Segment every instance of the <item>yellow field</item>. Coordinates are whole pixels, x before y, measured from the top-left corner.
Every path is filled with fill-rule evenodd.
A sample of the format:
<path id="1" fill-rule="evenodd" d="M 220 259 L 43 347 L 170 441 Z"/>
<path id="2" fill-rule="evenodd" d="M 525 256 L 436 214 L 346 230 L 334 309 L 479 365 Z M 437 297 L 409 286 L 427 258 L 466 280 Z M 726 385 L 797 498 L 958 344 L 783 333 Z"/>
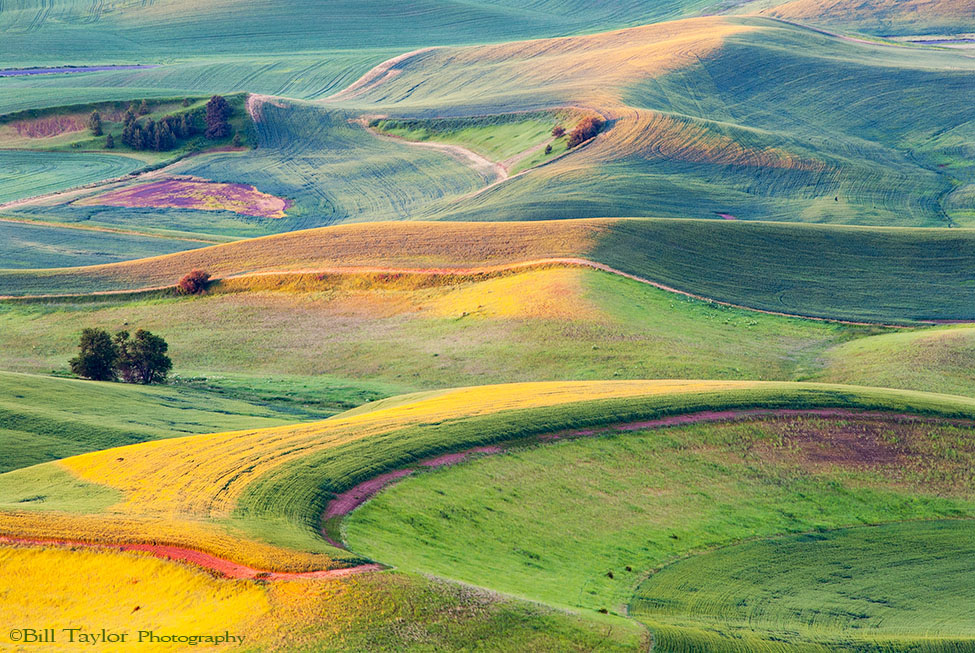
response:
<path id="1" fill-rule="evenodd" d="M 331 558 L 327 555 L 294 551 L 258 542 L 230 532 L 221 525 L 188 518 L 167 519 L 158 515 L 80 514 L 53 512 L 0 511 L 0 533 L 21 537 L 45 540 L 62 540 L 109 544 L 139 543 L 162 544 L 204 552 L 260 570 L 313 571 L 348 567 L 348 562 Z"/>
<path id="2" fill-rule="evenodd" d="M 6 626 L 0 634 L 0 649 L 10 644 L 10 628 L 56 628 L 56 642 L 49 644 L 25 644 L 22 650 L 37 651 L 94 650 L 171 650 L 187 647 L 159 642 L 138 641 L 138 631 L 145 630 L 160 634 L 221 634 L 226 631 L 254 638 L 255 631 L 272 610 L 280 594 L 290 594 L 250 581 L 220 580 L 203 571 L 139 554 L 101 551 L 10 547 L 0 547 L 0 566 L 5 571 L 0 577 L 0 620 Z M 127 646 L 120 643 L 115 646 L 86 643 L 71 643 L 62 628 L 80 628 L 87 633 L 101 634 L 101 629 L 115 633 L 128 633 Z M 207 646 L 196 646 L 204 650 L 215 650 Z"/>
<path id="3" fill-rule="evenodd" d="M 578 382 L 522 383 L 457 389 L 425 395 L 411 401 L 382 405 L 371 411 L 357 411 L 315 423 L 283 427 L 169 439 L 94 452 L 50 463 L 65 469 L 83 481 L 119 489 L 125 498 L 99 515 L 75 515 L 20 511 L 0 512 L 0 533 L 23 537 L 77 539 L 95 542 L 135 541 L 174 544 L 202 550 L 260 568 L 298 570 L 335 567 L 343 564 L 323 555 L 302 554 L 252 542 L 238 534 L 221 531 L 221 521 L 230 517 L 245 489 L 264 474 L 290 462 L 326 449 L 413 425 L 444 422 L 454 419 L 505 411 L 603 399 L 751 388 L 759 383 L 735 381 L 602 381 Z"/>
<path id="4" fill-rule="evenodd" d="M 229 649 L 270 650 L 282 645 L 300 643 L 306 636 L 320 642 L 348 631 L 352 623 L 391 611 L 389 592 L 410 584 L 405 578 L 383 575 L 368 579 L 353 577 L 266 582 L 217 578 L 204 571 L 137 553 L 53 548 L 0 546 L 0 597 L 0 619 L 6 626 L 0 634 L 0 649 L 35 651 L 89 650 L 118 651 L 225 650 Z M 151 641 L 145 634 L 139 642 L 139 631 L 150 631 L 156 635 L 231 635 L 245 639 L 217 645 L 202 640 L 197 644 Z M 20 649 L 10 639 L 10 628 L 55 628 L 56 642 L 25 644 Z M 125 644 L 79 643 L 80 633 L 100 635 L 102 631 L 127 634 Z M 63 628 L 81 629 L 71 644 Z M 305 635 L 312 624 L 315 628 L 313 635 Z"/>

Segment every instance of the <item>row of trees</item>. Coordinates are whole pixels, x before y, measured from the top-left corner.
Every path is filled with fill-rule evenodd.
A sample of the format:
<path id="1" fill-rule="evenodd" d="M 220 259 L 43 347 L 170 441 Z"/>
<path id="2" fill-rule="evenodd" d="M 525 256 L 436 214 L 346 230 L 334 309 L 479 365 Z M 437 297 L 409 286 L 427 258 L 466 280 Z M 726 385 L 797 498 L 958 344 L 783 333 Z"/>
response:
<path id="1" fill-rule="evenodd" d="M 184 113 L 180 116 L 167 116 L 158 121 L 150 120 L 143 126 L 138 123 L 134 114 L 130 111 L 125 114 L 123 121 L 122 142 L 132 148 L 138 150 L 145 150 L 166 151 L 174 148 L 179 139 L 185 139 L 197 133 L 194 122 L 188 113 Z"/>
<path id="2" fill-rule="evenodd" d="M 69 361 L 71 371 L 80 376 L 95 380 L 112 381 L 120 379 L 126 382 L 146 384 L 164 382 L 172 367 L 171 359 L 166 355 L 169 346 L 164 339 L 142 329 L 137 330 L 131 339 L 128 331 L 119 331 L 113 336 L 103 329 L 87 328 L 82 331 L 79 343 L 79 355 Z"/>
<path id="3" fill-rule="evenodd" d="M 194 115 L 190 112 L 166 116 L 158 121 L 149 120 L 143 124 L 138 121 L 138 117 L 149 114 L 151 110 L 144 99 L 140 105 L 131 104 L 124 115 L 121 142 L 135 150 L 167 151 L 175 148 L 181 140 L 192 137 L 199 132 Z M 204 136 L 211 140 L 220 140 L 230 135 L 231 127 L 229 120 L 233 113 L 233 108 L 224 97 L 216 95 L 211 97 L 206 106 Z M 88 127 L 92 135 L 99 136 L 103 134 L 103 123 L 99 111 L 93 110 L 88 119 Z M 113 135 L 107 134 L 105 148 L 112 149 L 115 145 Z M 235 134 L 234 146 L 240 145 L 239 135 Z M 187 98 L 183 103 L 184 108 L 190 104 Z"/>

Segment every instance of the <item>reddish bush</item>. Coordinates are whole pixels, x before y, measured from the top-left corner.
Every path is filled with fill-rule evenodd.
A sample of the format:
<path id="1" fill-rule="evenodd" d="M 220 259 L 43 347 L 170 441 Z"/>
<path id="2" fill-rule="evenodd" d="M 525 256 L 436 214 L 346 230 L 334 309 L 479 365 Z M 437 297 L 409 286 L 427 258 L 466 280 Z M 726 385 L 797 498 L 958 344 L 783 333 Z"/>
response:
<path id="1" fill-rule="evenodd" d="M 200 270 L 193 270 L 182 278 L 178 285 L 178 290 L 180 294 L 199 294 L 205 290 L 210 278 L 210 273 Z"/>
<path id="2" fill-rule="evenodd" d="M 570 134 L 567 147 L 572 148 L 596 136 L 604 125 L 603 120 L 597 117 L 591 116 L 583 119 Z"/>
<path id="3" fill-rule="evenodd" d="M 566 132 L 565 128 L 560 125 L 556 125 L 551 131 L 551 135 L 557 138 L 562 137 Z"/>

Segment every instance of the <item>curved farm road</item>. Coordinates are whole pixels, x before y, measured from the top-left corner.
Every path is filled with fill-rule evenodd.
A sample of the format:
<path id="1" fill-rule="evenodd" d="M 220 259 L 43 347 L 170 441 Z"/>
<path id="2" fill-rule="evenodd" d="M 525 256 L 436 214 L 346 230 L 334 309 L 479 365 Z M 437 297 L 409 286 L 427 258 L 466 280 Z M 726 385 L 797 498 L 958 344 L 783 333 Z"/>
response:
<path id="1" fill-rule="evenodd" d="M 85 548 L 101 550 L 144 552 L 158 558 L 192 564 L 217 573 L 225 577 L 237 579 L 287 580 L 308 579 L 324 579 L 339 578 L 359 573 L 377 571 L 383 568 L 380 564 L 368 564 L 345 568 L 304 572 L 275 572 L 260 570 L 209 554 L 194 550 L 173 546 L 131 543 L 115 544 L 108 544 L 61 540 L 49 540 L 0 536 L 0 545 L 29 546 L 53 546 L 71 548 Z"/>
<path id="2" fill-rule="evenodd" d="M 413 141 L 402 138 L 381 133 L 368 125 L 367 119 L 363 119 L 358 122 L 375 137 L 383 140 L 395 142 L 405 145 L 438 150 L 444 153 L 477 172 L 485 179 L 488 186 L 494 185 L 508 178 L 508 170 L 503 164 L 494 162 L 466 148 L 456 145 L 426 141 Z"/>

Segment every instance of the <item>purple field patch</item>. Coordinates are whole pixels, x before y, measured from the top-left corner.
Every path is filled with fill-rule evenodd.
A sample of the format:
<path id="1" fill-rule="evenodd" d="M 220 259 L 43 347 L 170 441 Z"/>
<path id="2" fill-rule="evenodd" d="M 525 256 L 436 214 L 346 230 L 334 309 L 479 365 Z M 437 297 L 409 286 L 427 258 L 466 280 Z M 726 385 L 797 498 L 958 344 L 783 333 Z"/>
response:
<path id="1" fill-rule="evenodd" d="M 80 204 L 128 207 L 159 207 L 230 211 L 244 215 L 267 218 L 283 218 L 290 204 L 288 200 L 258 191 L 254 186 L 235 183 L 220 183 L 200 180 L 168 179 L 125 188 L 83 200 Z"/>

